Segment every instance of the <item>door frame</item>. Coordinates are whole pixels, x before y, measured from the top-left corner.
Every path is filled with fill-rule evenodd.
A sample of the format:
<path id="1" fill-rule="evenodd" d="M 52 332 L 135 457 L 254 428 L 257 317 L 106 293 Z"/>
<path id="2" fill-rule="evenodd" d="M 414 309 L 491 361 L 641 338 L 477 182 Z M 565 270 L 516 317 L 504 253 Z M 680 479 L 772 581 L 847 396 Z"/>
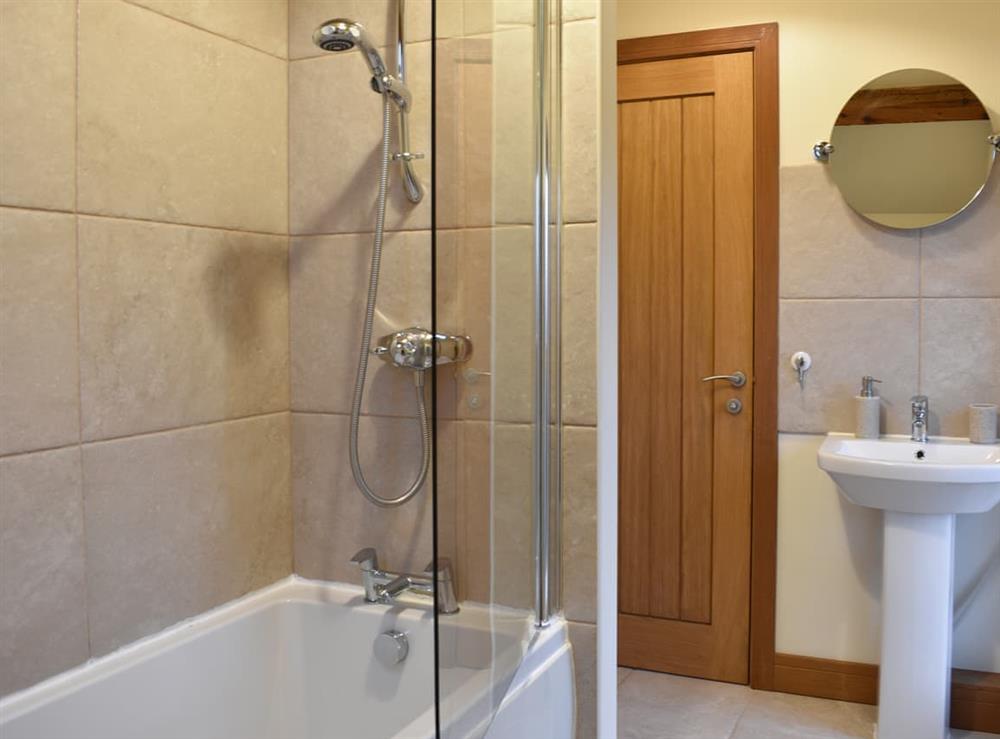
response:
<path id="1" fill-rule="evenodd" d="M 777 477 L 778 445 L 777 408 L 779 221 L 779 118 L 778 23 L 769 23 L 621 40 L 617 41 L 617 65 L 666 60 L 723 53 L 752 52 L 754 88 L 754 397 L 752 472 L 750 630 L 749 676 L 752 689 L 774 690 L 777 527 Z"/>

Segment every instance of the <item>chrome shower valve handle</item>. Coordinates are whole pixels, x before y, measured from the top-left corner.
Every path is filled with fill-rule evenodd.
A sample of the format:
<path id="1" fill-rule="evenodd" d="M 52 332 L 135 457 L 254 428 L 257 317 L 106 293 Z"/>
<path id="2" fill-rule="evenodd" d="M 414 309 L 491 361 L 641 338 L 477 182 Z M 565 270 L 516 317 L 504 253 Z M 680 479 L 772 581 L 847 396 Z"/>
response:
<path id="1" fill-rule="evenodd" d="M 472 342 L 468 337 L 436 334 L 419 327 L 411 327 L 380 338 L 376 346 L 371 349 L 373 354 L 389 364 L 401 368 L 422 371 L 429 369 L 436 364 L 466 361 L 472 355 Z"/>

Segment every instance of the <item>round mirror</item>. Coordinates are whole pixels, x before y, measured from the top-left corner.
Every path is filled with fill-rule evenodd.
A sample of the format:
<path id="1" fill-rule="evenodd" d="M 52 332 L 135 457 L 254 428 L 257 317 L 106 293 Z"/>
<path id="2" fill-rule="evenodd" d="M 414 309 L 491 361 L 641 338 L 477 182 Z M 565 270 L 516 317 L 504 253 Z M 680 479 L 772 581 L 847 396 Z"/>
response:
<path id="1" fill-rule="evenodd" d="M 988 112 L 974 93 L 959 81 L 942 73 L 921 69 L 899 70 L 874 79 L 855 93 L 842 108 L 832 133 L 829 161 L 833 178 L 849 206 L 865 217 L 884 226 L 905 229 L 925 227 L 947 220 L 964 209 L 982 192 L 998 149 L 988 140 L 993 131 Z"/>

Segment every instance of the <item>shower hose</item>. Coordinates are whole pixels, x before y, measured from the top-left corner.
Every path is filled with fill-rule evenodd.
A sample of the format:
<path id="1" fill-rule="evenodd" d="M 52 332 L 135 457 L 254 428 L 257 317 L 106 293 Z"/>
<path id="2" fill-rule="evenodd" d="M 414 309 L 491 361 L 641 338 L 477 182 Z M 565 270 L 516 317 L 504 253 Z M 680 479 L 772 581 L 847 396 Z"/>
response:
<path id="1" fill-rule="evenodd" d="M 375 505 L 388 508 L 404 504 L 418 493 L 426 479 L 430 464 L 432 438 L 424 394 L 424 370 L 415 370 L 414 379 L 419 423 L 421 428 L 421 463 L 417 476 L 408 488 L 396 497 L 384 497 L 375 492 L 366 480 L 359 456 L 359 425 L 368 366 L 380 271 L 381 256 L 383 243 L 390 156 L 392 102 L 388 94 L 383 93 L 383 130 L 376 221 L 368 288 L 361 343 L 351 409 L 349 450 L 352 473 L 357 486 L 363 495 Z"/>

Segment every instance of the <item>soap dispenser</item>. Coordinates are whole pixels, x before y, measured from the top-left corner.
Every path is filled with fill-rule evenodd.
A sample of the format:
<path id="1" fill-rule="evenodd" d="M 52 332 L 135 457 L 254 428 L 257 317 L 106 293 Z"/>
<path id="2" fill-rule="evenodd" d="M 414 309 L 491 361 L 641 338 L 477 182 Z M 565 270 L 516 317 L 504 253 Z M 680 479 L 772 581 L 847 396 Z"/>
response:
<path id="1" fill-rule="evenodd" d="M 860 395 L 855 397 L 856 419 L 855 436 L 859 438 L 878 438 L 880 434 L 880 418 L 881 400 L 875 390 L 874 384 L 882 382 L 870 376 L 863 376 Z"/>

